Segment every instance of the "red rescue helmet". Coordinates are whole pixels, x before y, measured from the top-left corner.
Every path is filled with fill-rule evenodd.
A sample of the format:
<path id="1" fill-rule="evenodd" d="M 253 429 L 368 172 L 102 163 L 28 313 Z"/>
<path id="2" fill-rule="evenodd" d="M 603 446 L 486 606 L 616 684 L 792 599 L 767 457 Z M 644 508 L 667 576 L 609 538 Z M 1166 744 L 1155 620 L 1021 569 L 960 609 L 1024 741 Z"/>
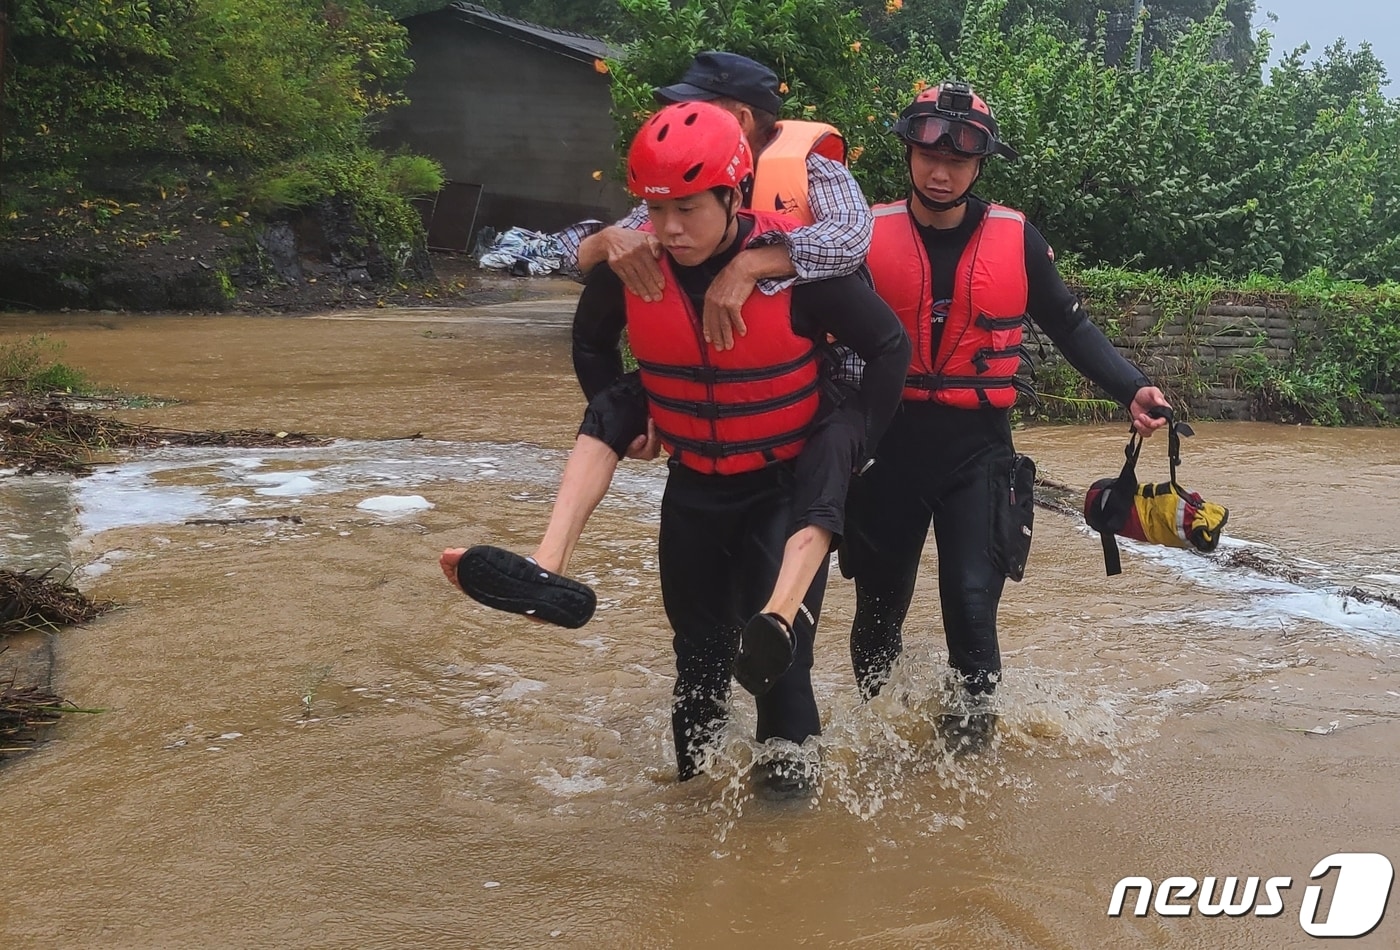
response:
<path id="1" fill-rule="evenodd" d="M 664 106 L 644 123 L 634 138 L 628 153 L 627 180 L 629 190 L 639 199 L 670 199 L 687 197 L 718 187 L 741 188 L 753 174 L 752 155 L 738 120 L 725 109 L 705 101 L 686 101 Z"/>
<path id="2" fill-rule="evenodd" d="M 945 146 L 962 155 L 981 157 L 998 154 L 1011 160 L 1018 158 L 1018 153 L 998 137 L 998 125 L 989 105 L 965 83 L 949 81 L 920 92 L 912 103 L 902 111 L 893 132 L 907 144 L 928 147 Z"/>

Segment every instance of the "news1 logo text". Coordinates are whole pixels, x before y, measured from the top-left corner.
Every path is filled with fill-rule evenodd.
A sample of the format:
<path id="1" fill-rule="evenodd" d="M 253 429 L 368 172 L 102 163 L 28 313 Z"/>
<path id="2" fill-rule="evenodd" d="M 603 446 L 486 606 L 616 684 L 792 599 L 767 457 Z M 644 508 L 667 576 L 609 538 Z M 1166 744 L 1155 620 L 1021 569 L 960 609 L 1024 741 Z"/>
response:
<path id="1" fill-rule="evenodd" d="M 1197 913 L 1204 917 L 1280 916 L 1291 901 L 1292 877 L 1205 877 L 1173 876 L 1156 883 L 1142 876 L 1129 876 L 1117 881 L 1108 905 L 1108 917 L 1121 917 L 1125 913 L 1141 918 L 1153 913 L 1163 917 L 1185 917 Z M 1386 911 L 1394 873 L 1390 860 L 1380 853 L 1338 853 L 1330 854 L 1315 864 L 1308 879 L 1323 882 L 1306 886 L 1298 906 L 1298 923 L 1306 934 L 1320 938 L 1352 938 L 1367 935 L 1379 925 Z M 1330 901 L 1322 912 L 1324 893 L 1330 886 Z"/>

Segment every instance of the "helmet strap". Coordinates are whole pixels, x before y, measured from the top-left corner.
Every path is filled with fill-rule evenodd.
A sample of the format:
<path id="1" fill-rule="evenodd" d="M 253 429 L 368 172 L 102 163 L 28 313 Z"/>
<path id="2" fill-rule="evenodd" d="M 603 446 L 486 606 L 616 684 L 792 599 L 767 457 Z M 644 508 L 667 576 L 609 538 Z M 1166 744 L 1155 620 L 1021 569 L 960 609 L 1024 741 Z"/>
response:
<path id="1" fill-rule="evenodd" d="M 742 196 L 737 189 L 729 189 L 724 200 L 726 215 L 726 224 L 724 234 L 718 247 L 726 247 L 737 235 L 735 224 L 739 210 L 743 207 Z"/>
<path id="2" fill-rule="evenodd" d="M 935 212 L 944 212 L 952 210 L 965 204 L 982 173 L 985 157 L 979 158 L 976 174 L 966 190 L 962 194 L 950 201 L 935 201 L 924 195 L 913 178 L 911 162 L 913 148 L 906 143 L 906 166 L 909 171 L 911 187 L 915 197 L 927 210 Z"/>
<path id="3" fill-rule="evenodd" d="M 726 206 L 726 235 L 728 232 L 728 228 L 732 226 L 737 217 L 738 211 L 743 205 L 742 194 L 736 189 L 727 191 Z"/>

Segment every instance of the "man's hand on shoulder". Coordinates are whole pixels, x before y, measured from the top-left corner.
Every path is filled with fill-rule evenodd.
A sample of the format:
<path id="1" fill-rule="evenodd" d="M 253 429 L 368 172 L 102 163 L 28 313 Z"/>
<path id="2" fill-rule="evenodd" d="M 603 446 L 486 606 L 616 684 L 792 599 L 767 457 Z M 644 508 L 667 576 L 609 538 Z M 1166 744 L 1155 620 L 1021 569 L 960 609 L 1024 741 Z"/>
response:
<path id="1" fill-rule="evenodd" d="M 580 268 L 585 271 L 605 260 L 627 289 L 648 302 L 656 302 L 661 299 L 664 286 L 664 279 L 658 262 L 663 249 L 653 234 L 613 225 L 603 229 L 586 239 L 580 247 Z"/>
<path id="2" fill-rule="evenodd" d="M 742 307 L 756 287 L 758 277 L 746 266 L 751 259 L 745 257 L 751 252 L 745 251 L 739 254 L 718 273 L 706 291 L 703 319 L 704 339 L 720 352 L 733 348 L 736 336 L 746 335 L 746 326 L 742 318 Z"/>
<path id="3" fill-rule="evenodd" d="M 635 231 L 618 227 L 610 227 L 599 233 L 607 234 L 608 264 L 630 291 L 648 302 L 657 302 L 661 300 L 664 289 L 664 278 L 658 262 L 664 250 L 659 242 L 651 232 Z"/>

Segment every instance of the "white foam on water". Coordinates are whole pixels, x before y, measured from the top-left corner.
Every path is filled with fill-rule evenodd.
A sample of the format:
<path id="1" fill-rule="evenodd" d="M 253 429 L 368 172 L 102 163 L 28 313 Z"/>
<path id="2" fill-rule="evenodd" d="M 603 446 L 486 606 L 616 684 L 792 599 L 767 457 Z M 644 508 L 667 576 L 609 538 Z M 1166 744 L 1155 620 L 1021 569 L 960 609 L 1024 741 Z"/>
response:
<path id="1" fill-rule="evenodd" d="M 285 514 L 289 503 L 356 491 L 422 498 L 423 502 L 386 503 L 385 515 L 433 504 L 428 490 L 435 484 L 507 479 L 521 484 L 544 504 L 551 498 L 564 462 L 564 453 L 524 443 L 491 445 L 493 452 L 482 454 L 482 446 L 418 439 L 380 442 L 337 441 L 328 445 L 269 450 L 210 447 L 165 447 L 143 454 L 138 460 L 100 468 L 94 476 L 72 481 L 79 536 L 122 527 L 178 523 L 216 509 L 243 509 L 246 516 L 261 510 Z M 637 511 L 646 520 L 654 520 L 665 481 L 664 466 L 629 463 L 621 468 L 603 505 Z M 160 476 L 179 472 L 178 486 Z"/>
<path id="2" fill-rule="evenodd" d="M 254 489 L 256 494 L 267 496 L 284 497 L 299 497 L 316 493 L 323 488 L 322 483 L 312 476 L 319 474 L 319 470 L 311 470 L 310 472 L 298 471 L 263 473 L 245 476 L 246 481 L 263 486 Z"/>
<path id="3" fill-rule="evenodd" d="M 532 483 L 552 492 L 562 469 L 563 453 L 525 444 L 500 445 L 494 454 L 481 455 L 480 446 L 418 439 L 381 442 L 338 441 L 327 445 L 273 450 L 208 447 L 167 447 L 143 454 L 139 460 L 100 468 L 92 477 L 73 481 L 81 536 L 113 528 L 178 523 L 216 508 L 262 509 L 285 513 L 288 502 L 344 492 L 386 490 L 399 494 L 445 482 L 459 483 L 504 478 Z M 422 503 L 384 504 L 395 511 L 432 503 L 421 495 Z M 161 482 L 160 475 L 181 472 L 180 486 Z M 658 498 L 665 474 L 659 470 L 652 476 Z"/>
<path id="4" fill-rule="evenodd" d="M 207 514 L 212 506 L 212 499 L 203 491 L 197 488 L 157 484 L 151 477 L 159 469 L 154 466 L 148 467 L 138 464 L 95 473 L 74 483 L 78 526 L 81 534 L 92 534 L 115 528 L 134 525 L 179 523 L 189 518 Z"/>
<path id="5" fill-rule="evenodd" d="M 262 467 L 267 463 L 260 457 L 247 457 L 245 458 L 235 458 L 228 460 L 227 464 L 235 468 L 242 469 L 254 469 Z"/>
<path id="6" fill-rule="evenodd" d="M 387 515 L 402 514 L 429 509 L 436 507 L 420 495 L 401 496 L 381 495 L 362 500 L 356 505 L 357 509 L 365 510 Z"/>
<path id="7" fill-rule="evenodd" d="M 1138 622 L 1153 624 L 1176 623 L 1208 624 L 1219 628 L 1243 630 L 1286 629 L 1290 622 L 1312 622 L 1352 634 L 1378 638 L 1400 638 L 1400 612 L 1383 604 L 1364 602 L 1343 592 L 1297 589 L 1281 591 L 1262 592 L 1244 606 L 1226 609 L 1189 610 L 1143 617 Z"/>
<path id="8" fill-rule="evenodd" d="M 608 788 L 608 781 L 604 776 L 593 774 L 595 768 L 603 764 L 598 759 L 588 756 L 568 758 L 565 764 L 572 767 L 569 775 L 563 774 L 552 766 L 547 766 L 545 774 L 533 776 L 534 783 L 557 797 L 572 798 L 602 791 Z"/>
<path id="9" fill-rule="evenodd" d="M 507 702 L 519 700 L 534 692 L 543 691 L 546 687 L 546 683 L 526 678 L 522 678 L 505 689 L 495 697 L 497 702 Z"/>
<path id="10" fill-rule="evenodd" d="M 1120 548 L 1173 573 L 1180 579 L 1233 601 L 1225 606 L 1193 609 L 1185 597 L 1181 609 L 1144 615 L 1132 622 L 1146 624 L 1203 623 L 1226 629 L 1249 631 L 1284 628 L 1291 622 L 1311 622 L 1345 632 L 1370 637 L 1400 637 L 1400 611 L 1380 600 L 1367 601 L 1352 595 L 1353 579 L 1385 580 L 1388 575 L 1349 574 L 1347 567 L 1325 564 L 1299 557 L 1287 558 L 1270 545 L 1238 539 L 1225 539 L 1220 546 L 1225 551 L 1247 548 L 1258 555 L 1260 562 L 1277 568 L 1281 576 L 1266 575 L 1238 564 L 1226 564 L 1193 551 L 1119 539 Z M 1393 587 L 1382 582 L 1375 593 L 1393 596 Z M 1092 534 L 1086 526 L 1079 529 Z"/>

